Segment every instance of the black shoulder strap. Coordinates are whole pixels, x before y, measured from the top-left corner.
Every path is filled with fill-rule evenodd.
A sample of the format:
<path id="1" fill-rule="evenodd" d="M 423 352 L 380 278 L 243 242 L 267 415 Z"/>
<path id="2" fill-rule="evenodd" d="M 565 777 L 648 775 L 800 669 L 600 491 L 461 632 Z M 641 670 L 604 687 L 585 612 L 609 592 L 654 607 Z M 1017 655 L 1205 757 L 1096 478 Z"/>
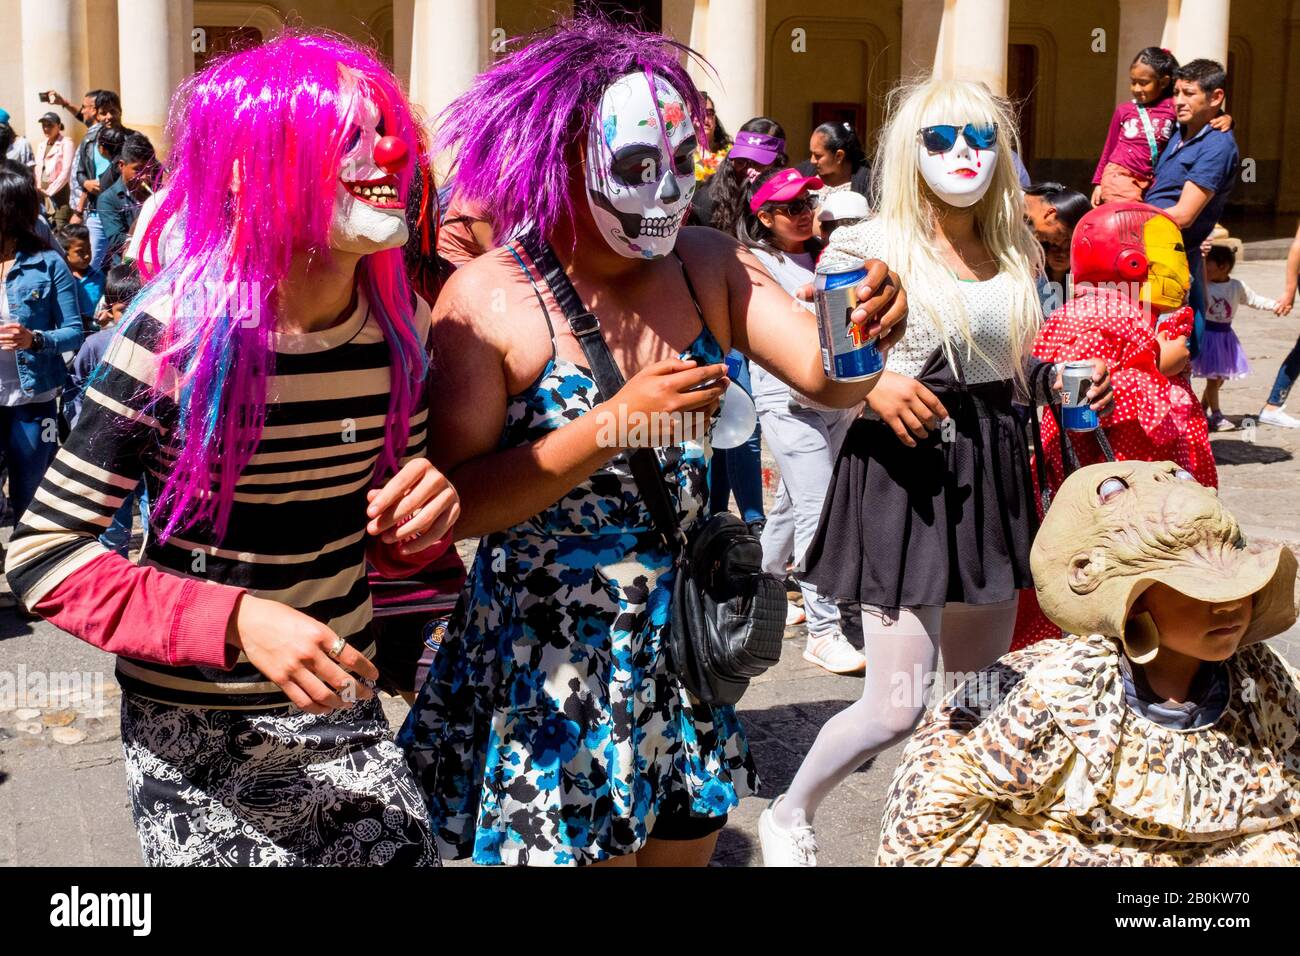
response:
<path id="1" fill-rule="evenodd" d="M 1051 500 L 1046 464 L 1040 433 L 1036 401 L 1031 399 L 1036 470 L 1039 478 L 1040 498 L 1045 514 Z M 1063 475 L 1067 477 L 1080 467 L 1069 433 L 1064 427 L 1059 407 L 1056 403 L 1050 402 L 1045 406 L 1056 422 L 1061 455 Z M 1097 427 L 1092 433 L 1106 460 L 1112 462 L 1116 460 L 1113 449 L 1103 428 Z M 1055 367 L 1049 363 L 1045 363 L 1031 372 L 1035 379 L 1038 374 L 1052 374 Z"/>
<path id="2" fill-rule="evenodd" d="M 585 307 L 551 247 L 533 231 L 520 238 L 519 242 L 546 282 L 584 353 L 600 396 L 604 399 L 612 398 L 623 386 L 624 379 L 602 335 L 598 318 Z M 637 448 L 627 453 L 630 468 L 639 491 L 658 529 L 671 549 L 685 544 L 685 539 L 656 455 L 651 448 Z"/>

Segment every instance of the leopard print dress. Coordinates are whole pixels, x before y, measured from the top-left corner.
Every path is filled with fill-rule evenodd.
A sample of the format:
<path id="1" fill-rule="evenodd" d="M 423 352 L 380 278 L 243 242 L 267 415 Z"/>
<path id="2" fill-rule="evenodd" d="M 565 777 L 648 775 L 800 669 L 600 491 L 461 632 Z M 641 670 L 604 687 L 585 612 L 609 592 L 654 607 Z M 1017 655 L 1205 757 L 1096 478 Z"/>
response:
<path id="1" fill-rule="evenodd" d="M 1027 865 L 1080 866 L 1295 865 L 1300 862 L 1300 674 L 1264 643 L 1244 647 L 1227 662 L 1232 694 L 1224 711 L 1208 728 L 1176 730 L 1156 725 L 1126 706 L 1117 643 L 1096 635 L 1046 641 L 1006 656 L 953 691 L 916 731 L 896 772 L 883 819 L 878 862 L 882 865 Z"/>

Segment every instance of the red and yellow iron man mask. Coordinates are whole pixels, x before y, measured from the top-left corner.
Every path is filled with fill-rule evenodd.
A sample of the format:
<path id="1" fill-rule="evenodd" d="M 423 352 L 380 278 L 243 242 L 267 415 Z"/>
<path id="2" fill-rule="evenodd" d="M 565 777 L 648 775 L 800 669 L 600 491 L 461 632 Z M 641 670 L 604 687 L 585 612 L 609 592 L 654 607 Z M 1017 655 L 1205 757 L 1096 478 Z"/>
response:
<path id="1" fill-rule="evenodd" d="M 1190 286 L 1190 271 L 1181 232 L 1175 222 L 1158 208 L 1142 203 L 1108 203 L 1087 213 L 1075 228 L 1071 249 L 1071 266 L 1075 283 L 1127 285 L 1136 290 L 1136 298 L 1158 315 L 1182 307 Z"/>

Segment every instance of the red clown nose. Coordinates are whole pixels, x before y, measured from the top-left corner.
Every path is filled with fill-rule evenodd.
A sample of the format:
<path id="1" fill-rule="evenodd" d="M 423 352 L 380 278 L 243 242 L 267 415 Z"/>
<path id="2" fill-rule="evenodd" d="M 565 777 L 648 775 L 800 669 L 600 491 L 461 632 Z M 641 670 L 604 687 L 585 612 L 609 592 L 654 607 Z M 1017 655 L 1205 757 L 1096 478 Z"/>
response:
<path id="1" fill-rule="evenodd" d="M 406 143 L 398 137 L 389 135 L 381 138 L 376 144 L 374 150 L 374 160 L 377 166 L 389 173 L 397 173 L 406 166 L 409 158 L 409 152 Z"/>

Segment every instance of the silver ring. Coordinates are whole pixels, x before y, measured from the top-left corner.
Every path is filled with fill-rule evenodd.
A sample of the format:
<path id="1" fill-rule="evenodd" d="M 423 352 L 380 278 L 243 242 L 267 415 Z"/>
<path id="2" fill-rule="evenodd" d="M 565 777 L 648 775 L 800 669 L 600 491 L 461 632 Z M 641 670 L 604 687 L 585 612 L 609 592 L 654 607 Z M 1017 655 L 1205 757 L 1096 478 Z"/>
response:
<path id="1" fill-rule="evenodd" d="M 331 659 L 336 659 L 342 651 L 347 645 L 346 640 L 340 636 L 334 642 L 327 653 Z"/>

